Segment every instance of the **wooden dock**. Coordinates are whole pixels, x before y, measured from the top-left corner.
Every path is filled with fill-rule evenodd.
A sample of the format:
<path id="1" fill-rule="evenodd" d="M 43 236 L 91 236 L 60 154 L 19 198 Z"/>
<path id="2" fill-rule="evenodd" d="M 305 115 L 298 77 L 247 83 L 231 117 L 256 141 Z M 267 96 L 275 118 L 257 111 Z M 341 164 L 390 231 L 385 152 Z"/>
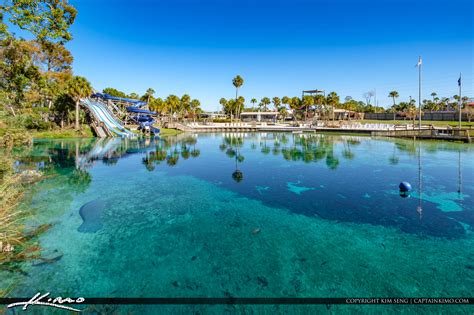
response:
<path id="1" fill-rule="evenodd" d="M 206 132 L 210 133 L 215 132 L 292 132 L 296 133 L 305 132 L 351 133 L 364 134 L 381 137 L 413 138 L 424 139 L 459 141 L 471 143 L 472 139 L 470 133 L 474 131 L 473 129 L 437 128 L 430 126 L 424 126 L 420 129 L 406 126 L 396 126 L 385 130 L 378 128 L 351 128 L 349 125 L 343 128 L 331 127 L 322 127 L 306 125 L 296 127 L 294 126 L 289 126 L 273 124 L 235 123 L 205 124 L 185 124 L 174 122 L 168 124 L 167 128 L 172 128 L 187 132 Z"/>
<path id="2" fill-rule="evenodd" d="M 472 141 L 471 133 L 473 130 L 469 129 L 439 128 L 429 127 L 431 128 L 417 129 L 399 129 L 383 131 L 374 131 L 370 134 L 373 136 L 391 137 L 404 138 L 409 138 L 424 139 L 437 140 L 458 141 L 462 142 L 471 143 Z"/>

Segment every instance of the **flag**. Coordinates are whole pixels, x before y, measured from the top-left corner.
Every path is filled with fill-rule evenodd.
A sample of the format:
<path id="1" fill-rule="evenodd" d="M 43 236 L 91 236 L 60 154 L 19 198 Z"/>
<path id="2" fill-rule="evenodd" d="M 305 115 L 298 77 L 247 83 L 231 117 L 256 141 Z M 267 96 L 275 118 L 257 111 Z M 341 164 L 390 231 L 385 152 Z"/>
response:
<path id="1" fill-rule="evenodd" d="M 422 59 L 420 55 L 419 58 L 418 63 L 414 66 L 416 67 L 420 67 L 422 64 Z"/>
<path id="2" fill-rule="evenodd" d="M 458 80 L 458 85 L 460 88 L 461 84 L 461 73 Z"/>

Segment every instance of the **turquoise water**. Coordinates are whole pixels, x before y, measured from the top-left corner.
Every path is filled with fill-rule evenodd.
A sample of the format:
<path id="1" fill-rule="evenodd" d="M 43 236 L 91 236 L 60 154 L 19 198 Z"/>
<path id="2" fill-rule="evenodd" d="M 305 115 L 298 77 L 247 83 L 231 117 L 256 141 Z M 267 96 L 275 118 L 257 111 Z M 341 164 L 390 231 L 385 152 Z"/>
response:
<path id="1" fill-rule="evenodd" d="M 28 275 L 10 275 L 0 277 L 0 287 L 14 286 L 11 296 L 31 296 L 38 291 L 64 296 L 111 297 L 446 297 L 472 296 L 474 289 L 474 146 L 466 144 L 375 139 L 369 137 L 271 133 L 250 134 L 186 134 L 175 137 L 137 141 L 116 139 L 88 140 L 37 141 L 18 163 L 17 168 L 35 167 L 51 176 L 30 189 L 31 206 L 36 212 L 27 224 L 33 226 L 43 223 L 53 223 L 52 228 L 39 237 L 44 253 L 61 253 L 60 257 L 52 263 L 22 266 Z M 140 313 L 179 312 L 221 313 L 226 312 L 288 313 L 362 311 L 358 306 L 241 306 L 119 306 L 118 312 L 132 310 Z M 364 312 L 405 312 L 414 311 L 406 306 L 365 306 Z M 409 181 L 413 188 L 408 197 L 401 197 L 397 187 L 401 181 Z M 466 312 L 473 309 L 460 306 L 445 306 L 449 312 Z M 441 308 L 425 306 L 416 310 L 430 312 Z"/>

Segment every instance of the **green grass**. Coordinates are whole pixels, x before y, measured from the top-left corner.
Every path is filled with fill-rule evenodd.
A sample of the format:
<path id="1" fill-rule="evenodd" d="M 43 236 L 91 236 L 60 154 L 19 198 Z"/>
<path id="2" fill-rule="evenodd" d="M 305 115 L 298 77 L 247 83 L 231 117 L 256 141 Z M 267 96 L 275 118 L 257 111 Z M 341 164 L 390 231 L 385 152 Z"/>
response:
<path id="1" fill-rule="evenodd" d="M 358 120 L 354 122 L 367 123 L 382 123 L 400 125 L 412 124 L 414 120 L 362 120 Z M 449 125 L 449 126 L 456 127 L 459 125 L 459 121 L 434 121 L 422 120 L 422 124 L 425 125 L 431 125 L 439 127 L 445 127 Z M 474 127 L 474 122 L 466 122 L 464 121 L 460 123 L 464 127 Z M 418 122 L 418 120 L 416 120 L 416 125 Z"/>
<path id="2" fill-rule="evenodd" d="M 82 125 L 82 129 L 79 131 L 72 129 L 59 129 L 44 131 L 31 131 L 31 136 L 34 138 L 47 138 L 45 139 L 52 138 L 85 138 L 94 137 L 90 126 L 86 125 Z"/>
<path id="3" fill-rule="evenodd" d="M 160 128 L 160 136 L 168 136 L 177 135 L 183 133 L 182 131 L 174 129 L 164 128 Z"/>

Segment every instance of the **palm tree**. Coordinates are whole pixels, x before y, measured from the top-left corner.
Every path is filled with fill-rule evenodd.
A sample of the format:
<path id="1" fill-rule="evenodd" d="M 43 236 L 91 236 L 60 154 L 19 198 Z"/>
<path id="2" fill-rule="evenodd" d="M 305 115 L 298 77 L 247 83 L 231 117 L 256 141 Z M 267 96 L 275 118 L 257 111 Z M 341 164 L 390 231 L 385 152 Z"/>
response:
<path id="1" fill-rule="evenodd" d="M 335 119 L 334 110 L 339 104 L 339 97 L 336 92 L 330 92 L 327 97 L 327 104 L 330 105 L 331 105 L 332 112 L 332 116 L 333 120 Z"/>
<path id="2" fill-rule="evenodd" d="M 273 103 L 276 110 L 277 111 L 278 111 L 280 104 L 281 106 L 281 101 L 279 97 L 273 97 L 272 102 Z"/>
<path id="3" fill-rule="evenodd" d="M 445 97 L 444 96 L 441 100 L 442 103 L 444 108 L 442 109 L 446 110 L 448 109 L 449 103 L 449 98 Z"/>
<path id="4" fill-rule="evenodd" d="M 391 91 L 388 96 L 392 98 L 393 100 L 393 105 L 395 108 L 396 104 L 396 100 L 395 99 L 399 97 L 399 93 L 396 91 Z"/>
<path id="5" fill-rule="evenodd" d="M 151 88 L 148 88 L 146 91 L 145 95 L 147 100 L 148 105 L 150 103 L 150 99 L 153 95 L 155 92 L 155 90 Z"/>
<path id="6" fill-rule="evenodd" d="M 170 120 L 172 121 L 173 116 L 174 112 L 178 110 L 181 102 L 179 98 L 175 95 L 170 95 L 166 98 L 165 103 L 166 108 L 170 115 Z"/>
<path id="7" fill-rule="evenodd" d="M 435 102 L 435 98 L 437 95 L 437 93 L 436 92 L 432 92 L 431 95 L 433 99 L 433 102 Z"/>
<path id="8" fill-rule="evenodd" d="M 241 96 L 239 96 L 235 103 L 236 109 L 236 116 L 240 117 L 240 114 L 243 108 L 244 108 L 245 98 Z"/>
<path id="9" fill-rule="evenodd" d="M 193 120 L 195 120 L 196 110 L 198 110 L 200 106 L 200 101 L 196 99 L 193 99 L 190 104 L 190 107 L 193 113 Z"/>
<path id="10" fill-rule="evenodd" d="M 252 107 L 254 107 L 257 102 L 257 99 L 256 98 L 252 98 L 250 102 L 252 103 Z"/>
<path id="11" fill-rule="evenodd" d="M 261 99 L 261 103 L 264 108 L 265 111 L 267 111 L 267 107 L 271 102 L 269 98 L 267 97 L 265 97 Z"/>
<path id="12" fill-rule="evenodd" d="M 314 98 L 312 96 L 306 95 L 303 99 L 303 104 L 305 108 L 305 122 L 307 119 L 308 108 L 312 106 L 314 103 Z"/>
<path id="13" fill-rule="evenodd" d="M 75 76 L 69 81 L 67 89 L 67 93 L 75 102 L 76 109 L 75 114 L 75 126 L 76 130 L 80 130 L 79 121 L 79 108 L 81 99 L 89 96 L 92 92 L 92 88 L 90 84 L 85 77 Z"/>
<path id="14" fill-rule="evenodd" d="M 184 94 L 181 98 L 180 100 L 179 113 L 184 117 L 190 108 L 191 97 L 187 94 Z"/>
<path id="15" fill-rule="evenodd" d="M 239 75 L 237 75 L 232 81 L 232 82 L 236 89 L 236 101 L 238 98 L 238 89 L 242 86 L 244 82 L 243 78 Z"/>

